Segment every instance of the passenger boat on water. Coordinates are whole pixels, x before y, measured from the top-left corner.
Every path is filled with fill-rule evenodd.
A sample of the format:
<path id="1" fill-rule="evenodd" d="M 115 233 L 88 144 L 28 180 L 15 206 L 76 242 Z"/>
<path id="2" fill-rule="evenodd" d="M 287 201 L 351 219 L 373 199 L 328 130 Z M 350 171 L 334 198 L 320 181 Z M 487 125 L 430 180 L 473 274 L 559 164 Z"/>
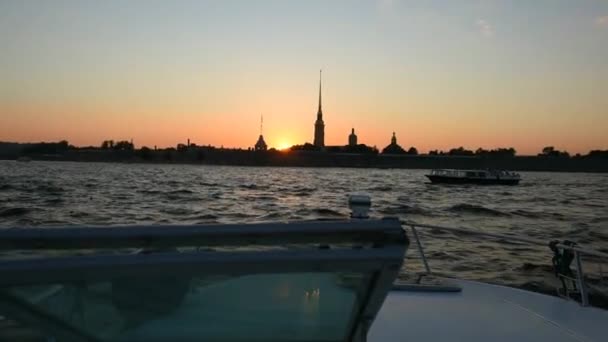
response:
<path id="1" fill-rule="evenodd" d="M 442 169 L 434 169 L 426 177 L 433 183 L 462 184 L 500 185 L 516 185 L 520 182 L 521 178 L 519 174 L 514 172 L 502 170 L 464 170 Z"/>
<path id="2" fill-rule="evenodd" d="M 406 222 L 407 230 L 397 218 L 217 225 L 77 227 L 53 228 L 0 228 L 0 341 L 339 341 L 361 342 L 410 341 L 606 341 L 608 312 L 588 306 L 588 285 L 581 266 L 580 254 L 606 259 L 608 255 L 564 243 L 551 244 L 558 256 L 573 252 L 577 273 L 571 273 L 567 264 L 560 268 L 577 286 L 562 293 L 576 291 L 582 300 L 582 306 L 571 300 L 507 287 L 451 278 L 441 278 L 438 284 L 404 283 L 398 275 L 411 269 L 403 267 L 412 235 L 428 275 L 432 274 L 416 230 L 426 225 Z M 351 199 L 352 218 L 369 217 L 365 209 L 371 202 L 362 196 Z M 536 243 L 527 238 L 486 233 L 484 237 Z M 463 229 L 428 226 L 432 230 L 445 229 L 455 232 Z"/>

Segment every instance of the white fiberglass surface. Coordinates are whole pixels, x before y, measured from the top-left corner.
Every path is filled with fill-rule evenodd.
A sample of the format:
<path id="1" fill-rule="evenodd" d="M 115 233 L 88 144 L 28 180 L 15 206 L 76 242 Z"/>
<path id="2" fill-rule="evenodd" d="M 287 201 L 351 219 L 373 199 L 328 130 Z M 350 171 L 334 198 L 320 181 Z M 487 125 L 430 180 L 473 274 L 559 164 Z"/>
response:
<path id="1" fill-rule="evenodd" d="M 563 299 L 506 287 L 466 281 L 457 281 L 463 288 L 462 292 L 452 293 L 391 291 L 370 330 L 368 341 L 373 342 L 396 341 L 582 341 L 605 341 L 608 334 L 608 311 L 595 308 L 583 307 L 575 302 Z"/>

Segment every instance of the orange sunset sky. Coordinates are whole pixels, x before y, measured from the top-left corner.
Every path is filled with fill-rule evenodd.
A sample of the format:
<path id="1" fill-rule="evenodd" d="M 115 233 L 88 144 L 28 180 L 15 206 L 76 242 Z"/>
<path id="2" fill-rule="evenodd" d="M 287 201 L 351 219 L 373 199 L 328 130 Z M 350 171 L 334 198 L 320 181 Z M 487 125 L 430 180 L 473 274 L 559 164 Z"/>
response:
<path id="1" fill-rule="evenodd" d="M 261 113 L 264 117 L 264 137 L 271 148 L 312 142 L 317 106 L 319 68 L 323 68 L 323 108 L 327 145 L 344 145 L 353 126 L 361 143 L 384 148 L 394 130 L 402 147 L 416 146 L 423 153 L 431 149 L 515 147 L 519 154 L 535 154 L 548 144 L 575 154 L 608 147 L 608 1 L 539 1 L 510 3 L 498 1 L 229 1 L 82 1 L 0 1 L 0 141 L 28 142 L 66 140 L 75 145 L 100 145 L 104 139 L 133 140 L 136 146 L 175 146 L 189 138 L 194 144 L 251 148 L 259 135 Z"/>

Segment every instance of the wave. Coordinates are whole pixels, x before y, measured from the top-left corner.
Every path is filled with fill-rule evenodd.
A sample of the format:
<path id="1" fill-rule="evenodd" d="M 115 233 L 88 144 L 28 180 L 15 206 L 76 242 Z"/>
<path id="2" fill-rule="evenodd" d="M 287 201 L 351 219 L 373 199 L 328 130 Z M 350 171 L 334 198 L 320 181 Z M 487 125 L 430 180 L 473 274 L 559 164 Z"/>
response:
<path id="1" fill-rule="evenodd" d="M 542 213 L 536 212 L 520 209 L 516 210 L 511 212 L 513 215 L 526 217 L 531 218 L 540 218 L 542 215 Z"/>
<path id="2" fill-rule="evenodd" d="M 496 240 L 496 242 L 500 245 L 519 246 L 526 246 L 521 243 L 516 241 L 501 238 Z M 526 248 L 524 248 L 524 250 L 529 250 Z M 510 247 L 511 249 L 514 247 Z"/>
<path id="3" fill-rule="evenodd" d="M 176 189 L 178 190 L 174 190 L 167 193 L 170 194 L 175 194 L 173 195 L 180 194 L 193 194 L 194 192 L 190 190 L 186 189 Z"/>
<path id="4" fill-rule="evenodd" d="M 49 198 L 44 201 L 45 204 L 52 205 L 57 205 L 65 202 L 63 198 L 59 197 L 55 197 L 53 198 Z"/>
<path id="5" fill-rule="evenodd" d="M 241 188 L 248 189 L 258 189 L 258 186 L 255 184 L 242 184 L 238 186 Z"/>
<path id="6" fill-rule="evenodd" d="M 141 190 L 137 190 L 137 192 L 142 194 L 149 195 L 159 194 L 162 192 L 158 190 L 143 189 Z"/>
<path id="7" fill-rule="evenodd" d="M 267 214 L 259 217 L 257 218 L 260 220 L 264 220 L 262 221 L 269 220 L 274 220 L 282 218 L 283 216 L 281 213 L 277 212 L 271 212 Z"/>
<path id="8" fill-rule="evenodd" d="M 418 206 L 411 206 L 404 204 L 399 204 L 393 206 L 385 207 L 378 210 L 379 213 L 386 215 L 398 215 L 402 214 L 423 215 L 431 215 L 430 212 Z"/>
<path id="9" fill-rule="evenodd" d="M 8 217 L 23 216 L 31 212 L 31 208 L 17 207 L 11 207 L 13 208 L 8 208 L 0 209 L 0 217 Z"/>
<path id="10" fill-rule="evenodd" d="M 314 188 L 298 187 L 300 188 L 290 189 L 285 189 L 285 192 L 292 195 L 300 197 L 303 197 L 312 195 L 312 194 L 318 189 Z"/>
<path id="11" fill-rule="evenodd" d="M 552 202 L 555 200 L 551 198 L 541 197 L 534 197 L 526 201 L 530 202 L 534 202 L 536 203 L 541 202 L 539 203 L 546 202 Z"/>
<path id="12" fill-rule="evenodd" d="M 607 206 L 603 204 L 588 203 L 584 203 L 582 204 L 588 207 L 595 208 L 604 208 Z"/>
<path id="13" fill-rule="evenodd" d="M 379 185 L 381 186 L 376 186 L 368 188 L 367 190 L 370 191 L 391 191 L 394 189 L 390 186 L 384 185 Z"/>
<path id="14" fill-rule="evenodd" d="M 221 199 L 223 194 L 221 191 L 217 191 L 219 192 L 214 192 L 209 194 L 208 197 L 212 199 Z"/>
<path id="15" fill-rule="evenodd" d="M 478 266 L 473 264 L 458 264 L 456 265 L 451 267 L 451 271 L 458 273 L 463 272 L 467 272 L 476 271 L 478 270 Z"/>
<path id="16" fill-rule="evenodd" d="M 463 213 L 477 214 L 490 216 L 505 217 L 510 216 L 510 214 L 497 210 L 488 208 L 481 206 L 469 204 L 457 204 L 447 209 L 452 212 Z"/>
<path id="17" fill-rule="evenodd" d="M 608 222 L 608 216 L 598 216 L 600 217 L 595 217 L 589 222 L 594 223 L 599 223 Z"/>
<path id="18" fill-rule="evenodd" d="M 38 185 L 35 190 L 41 192 L 50 193 L 48 194 L 60 193 L 65 192 L 65 189 L 61 187 L 52 185 Z"/>
<path id="19" fill-rule="evenodd" d="M 460 260 L 463 258 L 443 251 L 433 251 L 435 252 L 430 252 L 428 256 L 433 259 L 440 260 L 446 260 L 453 261 Z"/>
<path id="20" fill-rule="evenodd" d="M 174 201 L 177 203 L 192 202 L 200 202 L 204 201 L 204 199 L 200 197 L 192 196 L 183 196 L 167 194 L 163 197 L 169 200 Z"/>
<path id="21" fill-rule="evenodd" d="M 177 189 L 172 191 L 166 192 L 162 194 L 162 197 L 172 201 L 181 202 L 192 202 L 203 201 L 204 199 L 197 195 L 196 196 L 194 191 L 186 189 Z"/>
<path id="22" fill-rule="evenodd" d="M 247 219 L 255 217 L 255 215 L 242 212 L 232 212 L 222 216 L 223 219 L 225 215 L 226 218 L 235 219 Z"/>
<path id="23" fill-rule="evenodd" d="M 544 218 L 554 219 L 557 220 L 562 221 L 566 219 L 566 216 L 560 213 L 554 212 L 549 212 L 531 211 L 522 209 L 518 209 L 510 212 L 512 215 L 524 217 L 537 219 Z"/>
<path id="24" fill-rule="evenodd" d="M 593 230 L 589 230 L 588 232 L 589 236 L 593 238 L 597 241 L 608 241 L 608 233 L 605 233 Z"/>
<path id="25" fill-rule="evenodd" d="M 217 215 L 211 214 L 204 214 L 196 216 L 195 215 L 194 219 L 203 220 L 217 220 L 219 217 Z"/>
<path id="26" fill-rule="evenodd" d="M 80 211 L 70 211 L 69 216 L 73 218 L 83 218 L 91 216 L 91 214 L 86 212 Z"/>
<path id="27" fill-rule="evenodd" d="M 278 198 L 277 197 L 270 195 L 261 195 L 253 197 L 255 198 L 253 199 L 259 201 L 274 202 L 278 200 Z M 266 205 L 274 205 L 274 203 L 266 203 Z"/>
<path id="28" fill-rule="evenodd" d="M 331 209 L 323 208 L 314 208 L 316 209 L 312 209 L 311 212 L 317 215 L 321 216 L 325 216 L 325 217 L 329 216 L 334 217 L 343 217 L 345 216 L 341 213 L 337 211 Z"/>
<path id="29" fill-rule="evenodd" d="M 160 212 L 171 215 L 185 216 L 186 215 L 192 214 L 192 211 L 188 209 L 184 208 L 164 208 L 160 210 Z"/>
<path id="30" fill-rule="evenodd" d="M 524 263 L 514 269 L 515 271 L 526 272 L 533 272 L 531 271 L 542 272 L 553 273 L 554 271 L 553 267 L 549 262 L 545 264 L 537 264 L 528 262 L 524 262 Z"/>

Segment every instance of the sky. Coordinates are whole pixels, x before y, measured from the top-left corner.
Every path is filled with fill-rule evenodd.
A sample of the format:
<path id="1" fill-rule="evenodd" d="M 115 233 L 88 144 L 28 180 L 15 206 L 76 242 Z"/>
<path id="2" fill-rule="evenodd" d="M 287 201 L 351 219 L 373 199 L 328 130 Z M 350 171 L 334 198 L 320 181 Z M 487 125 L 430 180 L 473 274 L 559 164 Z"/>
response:
<path id="1" fill-rule="evenodd" d="M 382 148 L 388 144 L 393 131 L 404 148 L 415 146 L 422 153 L 433 149 L 514 147 L 521 154 L 535 154 L 548 145 L 574 153 L 585 153 L 592 149 L 608 149 L 608 1 L 537 0 L 533 1 L 400 1 L 396 0 L 342 1 L 184 1 L 0 0 L 0 140 L 25 142 L 66 140 L 75 145 L 100 145 L 103 140 L 133 140 L 136 146 L 167 147 L 190 140 L 196 144 L 246 148 L 254 145 L 260 133 L 260 115 L 264 116 L 263 135 L 271 148 L 312 142 L 318 97 L 319 69 L 323 69 L 323 110 L 327 145 L 345 145 L 353 127 L 361 143 Z"/>

